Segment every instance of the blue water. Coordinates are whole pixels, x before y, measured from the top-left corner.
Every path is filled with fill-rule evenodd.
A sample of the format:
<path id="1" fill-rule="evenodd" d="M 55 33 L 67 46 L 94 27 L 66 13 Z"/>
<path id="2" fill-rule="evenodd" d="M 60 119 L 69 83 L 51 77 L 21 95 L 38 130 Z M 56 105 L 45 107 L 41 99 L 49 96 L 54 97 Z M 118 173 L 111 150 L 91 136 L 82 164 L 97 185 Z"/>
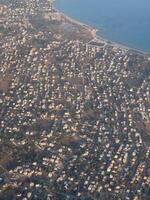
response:
<path id="1" fill-rule="evenodd" d="M 55 0 L 54 6 L 63 12 L 67 15 L 83 22 L 91 26 L 100 30 L 99 33 L 102 36 L 112 41 L 121 43 L 129 47 L 138 49 L 143 51 L 150 52 L 150 0 Z"/>

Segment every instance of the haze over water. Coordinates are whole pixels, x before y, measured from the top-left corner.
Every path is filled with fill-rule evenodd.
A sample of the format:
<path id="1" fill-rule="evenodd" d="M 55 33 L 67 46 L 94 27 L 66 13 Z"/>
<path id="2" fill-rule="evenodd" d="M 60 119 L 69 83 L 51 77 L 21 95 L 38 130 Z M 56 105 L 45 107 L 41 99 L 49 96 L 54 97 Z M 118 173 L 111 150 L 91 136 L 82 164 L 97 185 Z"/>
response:
<path id="1" fill-rule="evenodd" d="M 129 47 L 134 48 L 145 51 L 150 53 L 150 0 L 55 0 L 55 7 L 65 13 L 65 14 L 89 25 L 100 30 L 99 35 L 100 35 L 112 41 L 121 43 Z"/>

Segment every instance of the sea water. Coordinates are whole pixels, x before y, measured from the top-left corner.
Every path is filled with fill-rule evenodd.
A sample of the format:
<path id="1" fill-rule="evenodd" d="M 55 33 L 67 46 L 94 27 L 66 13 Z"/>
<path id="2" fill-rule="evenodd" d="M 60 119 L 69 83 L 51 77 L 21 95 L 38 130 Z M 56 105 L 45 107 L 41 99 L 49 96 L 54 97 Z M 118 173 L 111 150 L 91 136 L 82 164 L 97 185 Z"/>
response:
<path id="1" fill-rule="evenodd" d="M 91 26 L 99 30 L 98 34 L 110 40 L 123 44 L 129 47 L 148 52 L 150 53 L 150 0 L 55 0 L 54 6 L 61 11 L 65 13 L 65 14 Z"/>

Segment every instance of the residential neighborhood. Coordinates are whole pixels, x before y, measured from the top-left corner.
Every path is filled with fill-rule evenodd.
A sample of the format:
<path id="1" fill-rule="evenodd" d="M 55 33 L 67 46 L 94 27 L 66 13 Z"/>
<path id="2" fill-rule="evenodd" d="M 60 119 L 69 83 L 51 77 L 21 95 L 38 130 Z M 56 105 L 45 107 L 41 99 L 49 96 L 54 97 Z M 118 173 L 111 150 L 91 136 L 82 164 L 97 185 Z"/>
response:
<path id="1" fill-rule="evenodd" d="M 26 0 L 0 0 L 0 102 L 0 200 L 61 200 L 65 199 L 72 200 L 114 199 L 119 200 L 148 200 L 150 195 L 150 55 L 138 52 L 102 41 L 102 46 L 95 40 L 91 43 L 92 38 L 89 32 L 86 34 L 84 29 L 73 23 L 64 21 L 55 10 L 53 15 L 44 15 L 42 11 L 48 7 L 47 13 L 51 12 L 50 1 Z M 70 26 L 72 31 L 65 29 Z"/>

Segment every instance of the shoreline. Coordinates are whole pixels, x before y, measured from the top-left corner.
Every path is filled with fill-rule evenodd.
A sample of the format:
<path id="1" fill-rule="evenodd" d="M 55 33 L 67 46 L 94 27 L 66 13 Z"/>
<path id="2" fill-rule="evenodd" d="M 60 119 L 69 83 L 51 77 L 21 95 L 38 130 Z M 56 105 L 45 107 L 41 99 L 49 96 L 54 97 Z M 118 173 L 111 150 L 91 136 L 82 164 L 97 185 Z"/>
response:
<path id="1" fill-rule="evenodd" d="M 55 7 L 53 7 L 53 10 L 59 14 L 65 19 L 69 21 L 69 22 L 78 26 L 80 26 L 88 30 L 91 34 L 91 36 L 94 38 L 91 40 L 97 40 L 99 42 L 103 42 L 108 45 L 115 47 L 113 48 L 118 48 L 128 51 L 133 51 L 139 54 L 145 55 L 146 56 L 150 56 L 150 53 L 145 51 L 130 47 L 126 45 L 119 42 L 116 42 L 108 39 L 103 36 L 101 36 L 101 35 L 97 33 L 100 32 L 100 29 L 96 29 L 89 25 L 84 23 L 85 22 L 82 22 L 71 17 L 66 15 L 66 14 L 59 10 Z"/>

